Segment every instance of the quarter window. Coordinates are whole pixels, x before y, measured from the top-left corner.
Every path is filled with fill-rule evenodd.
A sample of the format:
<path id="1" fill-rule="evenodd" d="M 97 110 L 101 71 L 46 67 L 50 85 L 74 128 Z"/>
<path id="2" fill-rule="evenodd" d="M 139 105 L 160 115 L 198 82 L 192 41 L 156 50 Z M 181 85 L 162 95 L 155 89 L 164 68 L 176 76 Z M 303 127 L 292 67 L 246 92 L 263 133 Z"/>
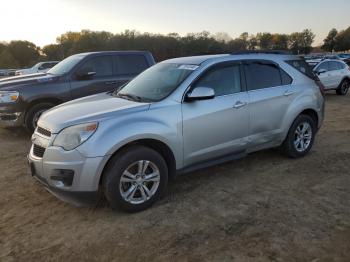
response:
<path id="1" fill-rule="evenodd" d="M 216 68 L 212 69 L 206 73 L 195 83 L 193 87 L 209 87 L 214 89 L 216 96 L 220 96 L 225 95 L 241 92 L 241 86 L 240 69 L 238 65 L 228 66 Z"/>
<path id="2" fill-rule="evenodd" d="M 122 75 L 133 75 L 138 74 L 142 72 L 146 69 L 148 68 L 148 64 L 144 56 L 142 55 L 137 55 L 131 54 L 129 55 L 117 55 L 116 58 L 116 62 L 117 74 Z"/>
<path id="3" fill-rule="evenodd" d="M 256 62 L 245 65 L 246 78 L 248 91 L 249 90 L 254 90 L 272 87 L 279 86 L 282 84 L 281 77 L 280 69 L 276 66 L 274 64 L 256 63 L 254 63 Z"/>

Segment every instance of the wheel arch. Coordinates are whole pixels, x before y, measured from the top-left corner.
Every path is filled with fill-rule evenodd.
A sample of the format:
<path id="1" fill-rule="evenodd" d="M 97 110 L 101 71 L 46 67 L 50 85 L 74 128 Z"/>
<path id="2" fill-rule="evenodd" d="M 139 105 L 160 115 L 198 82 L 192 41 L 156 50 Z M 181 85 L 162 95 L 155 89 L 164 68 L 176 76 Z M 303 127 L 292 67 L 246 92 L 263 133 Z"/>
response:
<path id="1" fill-rule="evenodd" d="M 114 153 L 110 155 L 103 168 L 99 179 L 99 185 L 101 185 L 105 171 L 114 156 L 123 150 L 127 149 L 129 147 L 137 145 L 149 147 L 157 152 L 163 157 L 167 164 L 169 173 L 169 178 L 174 178 L 176 175 L 176 161 L 175 156 L 173 152 L 169 146 L 165 143 L 157 139 L 151 138 L 145 138 L 143 139 L 138 139 L 127 143 L 118 148 Z"/>

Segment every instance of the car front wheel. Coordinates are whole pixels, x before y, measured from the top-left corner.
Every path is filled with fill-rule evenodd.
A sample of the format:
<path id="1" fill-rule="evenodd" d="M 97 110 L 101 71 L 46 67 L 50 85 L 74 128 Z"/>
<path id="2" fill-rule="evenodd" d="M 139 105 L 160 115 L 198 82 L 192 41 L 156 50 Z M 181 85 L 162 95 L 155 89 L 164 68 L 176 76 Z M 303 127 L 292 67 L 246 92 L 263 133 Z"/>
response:
<path id="1" fill-rule="evenodd" d="M 55 106 L 54 104 L 50 103 L 39 103 L 30 108 L 27 113 L 25 119 L 25 127 L 32 133 L 33 133 L 37 125 L 37 123 L 41 115 L 46 111 L 50 109 Z"/>
<path id="2" fill-rule="evenodd" d="M 103 181 L 103 188 L 105 196 L 113 209 L 121 209 L 128 212 L 136 212 L 141 211 L 149 207 L 162 196 L 167 186 L 168 180 L 168 169 L 165 161 L 159 153 L 150 148 L 142 146 L 133 146 L 123 150 L 115 155 L 110 161 L 104 174 Z"/>

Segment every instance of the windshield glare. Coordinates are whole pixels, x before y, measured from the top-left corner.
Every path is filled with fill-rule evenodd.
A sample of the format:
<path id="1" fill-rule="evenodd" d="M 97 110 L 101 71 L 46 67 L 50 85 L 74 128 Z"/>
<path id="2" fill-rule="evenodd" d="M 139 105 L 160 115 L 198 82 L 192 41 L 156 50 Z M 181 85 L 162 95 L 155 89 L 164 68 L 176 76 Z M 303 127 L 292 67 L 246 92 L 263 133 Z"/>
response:
<path id="1" fill-rule="evenodd" d="M 173 92 L 192 72 L 199 67 L 195 65 L 190 65 L 167 63 L 160 63 L 150 68 L 142 73 L 122 88 L 122 90 L 118 92 L 118 95 L 129 95 L 137 97 L 141 100 L 154 102 L 162 100 Z"/>
<path id="2" fill-rule="evenodd" d="M 75 65 L 81 61 L 84 57 L 83 55 L 74 55 L 65 59 L 53 67 L 48 71 L 49 74 L 58 75 L 62 75 L 68 73 Z"/>

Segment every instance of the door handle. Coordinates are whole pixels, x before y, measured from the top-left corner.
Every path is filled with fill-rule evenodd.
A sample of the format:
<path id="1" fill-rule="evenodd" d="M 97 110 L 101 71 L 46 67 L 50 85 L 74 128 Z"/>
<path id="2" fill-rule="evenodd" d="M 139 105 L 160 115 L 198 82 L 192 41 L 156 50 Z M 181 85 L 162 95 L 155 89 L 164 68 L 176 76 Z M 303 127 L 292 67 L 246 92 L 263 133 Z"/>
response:
<path id="1" fill-rule="evenodd" d="M 108 81 L 104 82 L 106 85 L 113 85 L 117 84 L 117 81 Z"/>
<path id="2" fill-rule="evenodd" d="M 237 109 L 245 106 L 246 104 L 247 106 L 247 102 L 238 101 L 234 104 L 233 108 Z"/>
<path id="3" fill-rule="evenodd" d="M 296 91 L 287 90 L 286 92 L 285 90 L 284 96 L 289 96 L 294 94 L 295 92 Z"/>

